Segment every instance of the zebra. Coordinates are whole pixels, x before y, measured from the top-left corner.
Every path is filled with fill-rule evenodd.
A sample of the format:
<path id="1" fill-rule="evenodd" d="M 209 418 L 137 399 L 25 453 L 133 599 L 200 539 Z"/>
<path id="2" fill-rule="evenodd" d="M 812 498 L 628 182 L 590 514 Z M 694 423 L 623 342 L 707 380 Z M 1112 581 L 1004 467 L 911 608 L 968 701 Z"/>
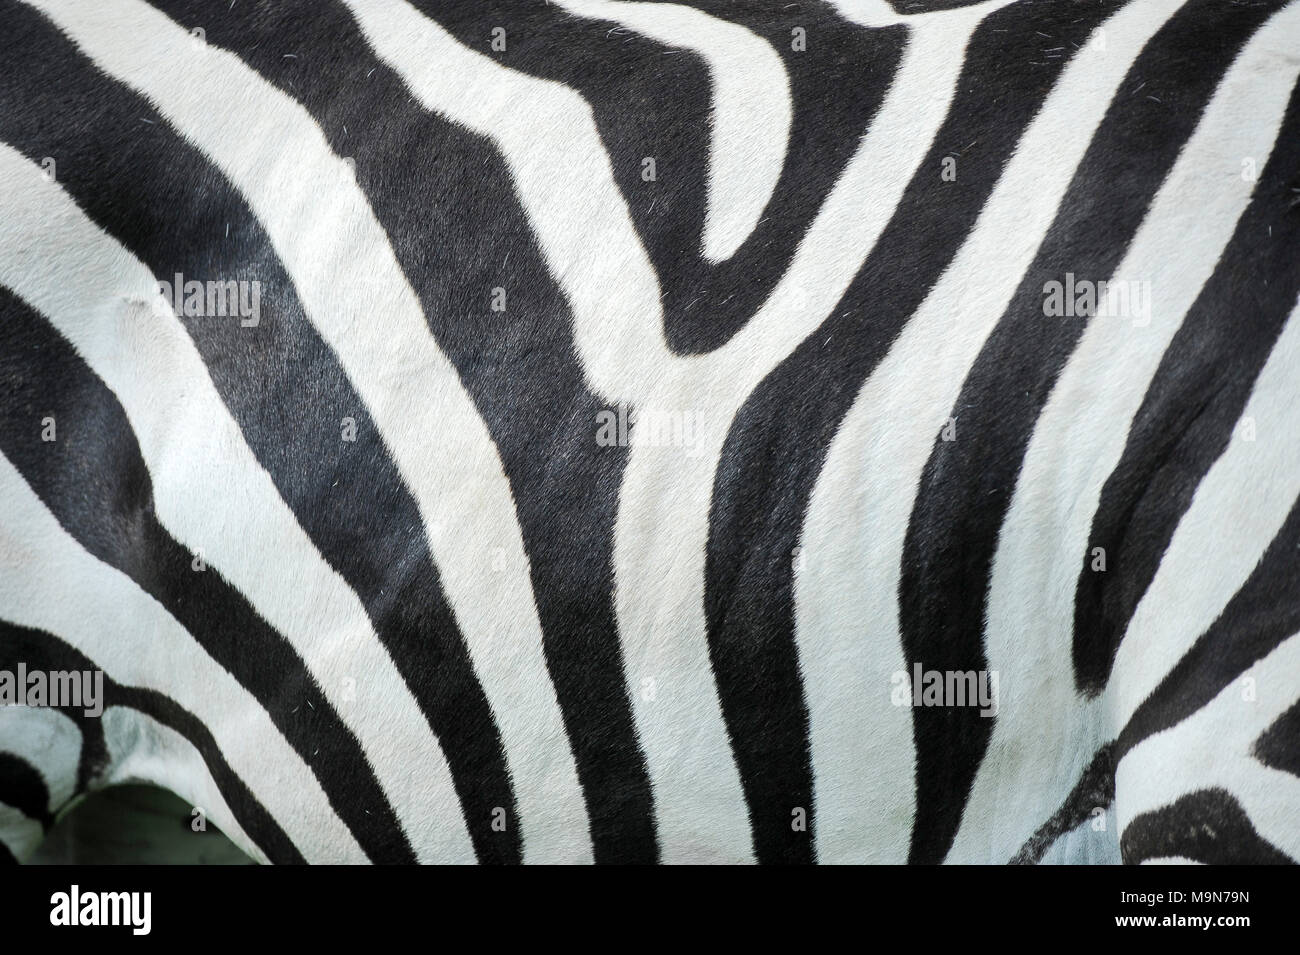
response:
<path id="1" fill-rule="evenodd" d="M 0 710 L 0 859 L 25 860 L 61 811 L 86 792 L 130 780 L 170 788 L 259 862 L 584 863 L 1256 863 L 1300 861 L 1300 93 L 1300 3 L 1277 0 L 828 0 L 311 0 L 3 0 L 0 30 L 0 674 L 98 675 L 83 699 L 11 697 Z"/>

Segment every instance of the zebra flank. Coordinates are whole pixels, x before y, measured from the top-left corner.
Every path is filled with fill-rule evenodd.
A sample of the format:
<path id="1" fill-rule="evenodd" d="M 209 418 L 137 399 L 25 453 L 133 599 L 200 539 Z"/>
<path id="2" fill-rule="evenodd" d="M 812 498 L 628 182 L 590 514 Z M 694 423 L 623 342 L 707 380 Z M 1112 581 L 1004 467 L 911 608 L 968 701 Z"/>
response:
<path id="1" fill-rule="evenodd" d="M 79 795 L 126 781 L 169 788 L 259 863 L 1300 863 L 1300 0 L 985 0 L 981 2 L 622 0 L 0 0 L 0 862 L 23 862 Z"/>

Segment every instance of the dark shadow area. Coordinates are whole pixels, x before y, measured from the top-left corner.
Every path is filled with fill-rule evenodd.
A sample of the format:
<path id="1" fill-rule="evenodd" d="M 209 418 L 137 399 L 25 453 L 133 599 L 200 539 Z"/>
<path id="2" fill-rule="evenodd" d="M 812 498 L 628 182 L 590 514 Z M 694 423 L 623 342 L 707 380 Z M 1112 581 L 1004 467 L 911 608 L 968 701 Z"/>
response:
<path id="1" fill-rule="evenodd" d="M 90 794 L 58 819 L 28 864 L 39 865 L 78 864 L 209 865 L 246 865 L 255 863 L 208 820 L 205 831 L 193 831 L 192 807 L 170 792 L 153 786 L 132 784 L 111 787 Z"/>

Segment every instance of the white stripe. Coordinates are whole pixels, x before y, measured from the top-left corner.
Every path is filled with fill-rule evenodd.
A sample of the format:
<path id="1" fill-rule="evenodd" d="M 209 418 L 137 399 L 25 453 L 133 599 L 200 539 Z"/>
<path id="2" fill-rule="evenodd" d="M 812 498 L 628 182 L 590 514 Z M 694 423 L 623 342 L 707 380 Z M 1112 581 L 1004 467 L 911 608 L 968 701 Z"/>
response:
<path id="1" fill-rule="evenodd" d="M 58 710 L 47 707 L 0 705 L 0 750 L 17 756 L 37 770 L 44 780 L 49 796 L 48 810 L 54 814 L 74 795 L 82 746 L 82 735 L 75 722 Z"/>
<path id="2" fill-rule="evenodd" d="M 59 11 L 58 21 L 100 65 L 142 91 L 186 138 L 200 147 L 239 189 L 269 235 L 311 320 L 329 345 L 366 406 L 420 510 L 442 584 L 499 727 L 522 821 L 525 861 L 550 862 L 591 860 L 583 793 L 546 663 L 522 535 L 497 449 L 457 373 L 431 335 L 421 307 L 349 167 L 331 152 L 321 131 L 303 108 L 222 49 L 193 50 L 188 33 L 137 0 L 88 11 L 63 0 L 39 4 Z M 425 829 L 432 846 L 448 826 L 427 815 Z M 269 161 L 264 151 L 268 143 L 293 162 Z M 397 750 L 399 759 L 425 765 L 414 752 Z M 440 787 L 425 794 L 435 801 L 454 795 Z M 443 71 L 422 49 L 422 62 Z"/>
<path id="3" fill-rule="evenodd" d="M 1300 780 L 1293 775 L 1261 764 L 1250 755 L 1254 742 L 1300 698 L 1300 634 L 1291 636 L 1222 690 L 1211 702 L 1179 724 L 1145 739 L 1124 756 L 1116 769 L 1116 812 L 1120 833 L 1139 815 L 1165 807 L 1183 796 L 1200 789 L 1219 788 L 1233 794 L 1261 837 L 1300 862 Z M 1246 697 L 1243 680 L 1254 680 L 1254 696 Z"/>
<path id="4" fill-rule="evenodd" d="M 888 26 L 903 22 L 908 18 L 896 12 L 886 0 L 829 0 L 831 6 L 835 8 L 838 14 L 848 20 L 863 26 L 876 28 Z"/>
<path id="5" fill-rule="evenodd" d="M 1275 16 L 1256 33 L 1226 74 L 1153 203 L 1113 278 L 1150 282 L 1150 323 L 1140 327 L 1131 319 L 1101 316 L 1091 319 L 1037 422 L 994 560 L 989 590 L 986 639 L 989 666 L 1001 673 L 1002 706 L 950 859 L 963 862 L 989 852 L 1011 854 L 1061 802 L 1105 731 L 1097 713 L 1076 694 L 1071 666 L 1075 587 L 1102 488 L 1123 453 L 1129 428 L 1169 343 L 1219 259 L 1254 186 L 1241 178 L 1241 156 L 1252 156 L 1262 164 L 1270 153 L 1299 63 L 1287 61 L 1288 39 L 1300 25 L 1300 5 Z M 1288 487 L 1272 508 L 1252 494 L 1250 517 L 1213 520 L 1222 537 L 1199 535 L 1191 546 L 1171 546 L 1170 556 L 1183 558 L 1157 575 L 1129 630 L 1163 647 L 1157 659 L 1143 659 L 1135 667 L 1122 649 L 1113 671 L 1153 687 L 1211 621 L 1248 572 L 1220 544 L 1238 540 L 1250 565 L 1275 533 L 1297 491 Z M 1300 445 L 1281 449 L 1275 439 L 1240 453 L 1275 454 L 1300 478 Z M 1266 473 L 1255 460 L 1220 500 L 1226 504 L 1239 499 L 1243 476 Z M 1007 793 L 1008 779 L 1021 775 L 1028 766 L 1038 784 Z M 1206 554 L 1221 554 L 1211 575 L 1203 573 Z M 1188 230 L 1187 210 L 1196 208 L 1196 229 Z M 1174 599 L 1161 599 L 1166 586 L 1175 587 Z M 1196 508 L 1183 523 L 1198 526 Z M 987 834 L 995 817 L 997 839 Z M 1046 322 L 1081 320 L 1041 317 Z M 1282 386 L 1278 398 L 1294 393 Z"/>
<path id="6" fill-rule="evenodd" d="M 806 672 L 820 820 L 825 799 L 830 819 L 871 820 L 871 825 L 890 825 L 889 851 L 895 859 L 907 852 L 911 774 L 880 782 L 874 770 L 878 729 L 883 720 L 891 733 L 877 744 L 911 757 L 902 724 L 889 705 L 890 684 L 880 662 L 893 667 L 902 659 L 897 601 L 904 537 L 923 470 L 933 444 L 984 341 L 1015 292 L 1116 89 L 1144 43 L 1178 5 L 1174 0 L 1154 0 L 1122 9 L 1111 20 L 1113 39 L 1105 52 L 1088 46 L 1074 56 L 1016 149 L 966 242 L 863 388 L 836 434 L 811 499 L 802 543 L 809 570 L 795 581 L 802 665 L 820 658 L 828 663 L 815 674 Z M 846 673 L 856 674 L 848 695 L 839 685 Z M 834 844 L 819 841 L 819 852 L 835 852 Z"/>
<path id="7" fill-rule="evenodd" d="M 288 638 L 329 701 L 356 736 L 421 859 L 466 860 L 474 858 L 445 759 L 420 709 L 377 638 L 357 596 L 321 557 L 253 455 L 212 384 L 200 356 L 144 266 L 85 217 L 58 185 L 46 181 L 37 167 L 6 145 L 0 145 L 0 281 L 48 318 L 118 398 L 130 422 L 151 475 L 157 518 L 173 537 L 246 595 L 264 619 Z M 118 5 L 112 14 L 130 28 L 127 7 Z M 356 700 L 344 699 L 348 678 L 356 680 Z M 136 35 L 159 41 L 158 31 L 136 30 Z M 98 14 L 88 8 L 80 23 Z"/>
<path id="8" fill-rule="evenodd" d="M 788 78 L 781 59 L 768 43 L 742 26 L 718 19 L 692 8 L 671 3 L 613 2 L 609 0 L 558 0 L 558 5 L 582 17 L 613 21 L 666 45 L 692 51 L 707 63 L 713 87 L 707 203 L 702 255 L 715 263 L 730 258 L 754 229 L 780 177 L 788 145 L 792 108 Z"/>
<path id="9" fill-rule="evenodd" d="M 7 458 L 0 456 L 0 496 L 6 503 L 0 519 L 0 539 L 26 549 L 30 559 L 0 577 L 0 618 L 53 634 L 87 657 L 114 682 L 163 693 L 207 725 L 228 763 L 306 857 L 320 861 L 366 862 L 366 855 L 334 812 L 315 777 L 278 731 L 259 703 L 205 652 L 157 602 L 122 573 L 90 556 L 59 524 Z"/>
<path id="10" fill-rule="evenodd" d="M 207 821 L 219 829 L 246 854 L 265 865 L 270 860 L 239 825 L 218 789 L 209 769 L 195 746 L 181 734 L 144 713 L 124 707 L 109 707 L 103 715 L 104 730 L 110 761 L 110 769 L 102 781 L 103 785 L 140 782 L 150 783 L 169 790 L 195 808 L 201 809 Z"/>
<path id="11" fill-rule="evenodd" d="M 903 24 L 915 27 L 930 21 L 951 21 L 962 21 L 974 11 L 981 17 L 995 9 L 1005 5 L 1009 0 L 991 0 L 946 10 L 939 10 L 916 13 L 898 13 L 887 0 L 828 0 L 840 16 L 849 21 L 866 27 L 877 28 Z"/>

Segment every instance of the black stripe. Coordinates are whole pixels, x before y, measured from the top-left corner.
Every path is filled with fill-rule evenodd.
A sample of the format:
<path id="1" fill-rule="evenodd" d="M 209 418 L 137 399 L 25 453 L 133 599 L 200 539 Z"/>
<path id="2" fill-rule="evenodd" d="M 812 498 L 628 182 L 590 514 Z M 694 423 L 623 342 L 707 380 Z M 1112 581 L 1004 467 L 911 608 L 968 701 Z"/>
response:
<path id="1" fill-rule="evenodd" d="M 986 670 L 983 638 L 988 582 L 1000 532 L 1037 419 L 1083 331 L 1085 320 L 1044 315 L 1044 283 L 1065 280 L 1066 272 L 1093 281 L 1110 279 L 1158 190 L 1235 53 L 1276 3 L 1243 10 L 1206 0 L 1186 4 L 1157 32 L 1134 62 L 1087 149 L 1034 260 L 971 369 L 955 405 L 956 441 L 937 436 L 920 485 L 906 536 L 900 592 L 900 623 L 909 668 L 918 661 L 928 670 Z M 950 847 L 962 817 L 955 795 L 968 795 L 995 724 L 971 707 L 929 707 L 914 711 L 919 787 L 911 858 L 919 862 L 939 862 Z M 1212 33 L 1217 42 L 1208 48 L 1203 38 Z"/>
<path id="2" fill-rule="evenodd" d="M 39 771 L 23 759 L 9 752 L 0 751 L 0 802 L 18 810 L 31 819 L 40 823 L 43 829 L 48 830 L 53 820 L 49 809 L 50 795 L 44 780 Z"/>
<path id="3" fill-rule="evenodd" d="M 337 716 L 288 643 L 216 571 L 195 572 L 192 555 L 169 535 L 155 517 L 150 476 L 126 416 L 113 395 L 50 324 L 6 289 L 0 288 L 0 378 L 7 384 L 0 402 L 0 448 L 68 533 L 93 556 L 124 573 L 168 610 L 218 664 L 226 668 L 266 709 L 273 722 L 316 775 L 335 810 L 375 860 L 414 861 L 414 855 L 357 742 Z M 55 417 L 56 441 L 43 442 L 41 419 Z M 262 832 L 251 830 L 250 838 L 260 839 Z"/>
<path id="4" fill-rule="evenodd" d="M 1122 635 L 1155 574 L 1168 543 L 1206 473 L 1228 445 L 1251 390 L 1300 293 L 1300 216 L 1295 208 L 1300 192 L 1300 90 L 1294 91 L 1272 153 L 1212 277 L 1202 290 L 1167 349 L 1131 427 L 1121 460 L 1105 483 L 1091 529 L 1086 564 L 1080 569 L 1075 598 L 1074 659 L 1076 682 L 1082 691 L 1095 694 L 1106 685 Z M 1107 559 L 1105 572 L 1093 571 L 1090 556 L 1101 547 Z M 1232 17 L 1247 19 L 1235 8 Z"/>
<path id="5" fill-rule="evenodd" d="M 1045 98 L 1066 60 L 1041 56 L 1044 46 L 1080 46 L 1094 26 L 1119 5 L 1114 2 L 1091 5 L 1017 4 L 988 16 L 972 36 L 952 107 L 879 241 L 832 316 L 760 385 L 741 410 L 727 440 L 714 488 L 707 565 L 706 607 L 712 657 L 723 707 L 749 802 L 759 858 L 769 861 L 809 860 L 813 836 L 790 831 L 791 806 L 811 806 L 811 779 L 806 738 L 807 714 L 795 665 L 792 577 L 795 551 L 809 499 L 831 440 L 866 379 L 951 260 L 972 227 L 1015 144 Z M 943 798 L 943 780 L 926 766 L 917 780 L 927 799 Z M 941 181 L 942 159 L 957 156 L 957 181 Z M 963 798 L 957 793 L 947 811 L 960 814 Z"/>
<path id="6" fill-rule="evenodd" d="M 204 761 L 218 790 L 240 826 L 273 864 L 303 864 L 303 857 L 275 821 L 226 762 L 218 746 L 205 725 L 173 700 L 155 691 L 119 684 L 104 674 L 104 709 L 116 706 L 135 710 L 174 730 L 194 745 Z M 20 660 L 32 667 L 54 670 L 81 671 L 97 669 L 93 661 L 55 635 L 0 620 L 0 665 L 13 669 Z M 78 792 L 83 791 L 92 779 L 108 769 L 108 754 L 100 718 L 85 717 L 81 709 L 60 707 L 59 711 L 79 722 L 83 735 L 83 751 L 94 740 L 100 752 L 91 777 L 78 785 Z M 87 733 L 87 725 L 93 725 L 96 734 Z"/>
<path id="7" fill-rule="evenodd" d="M 661 285 L 665 337 L 671 349 L 696 354 L 720 347 L 752 317 L 782 276 L 799 243 L 883 101 L 906 39 L 903 27 L 867 31 L 841 19 L 831 5 L 796 5 L 773 0 L 695 0 L 690 5 L 714 17 L 739 24 L 769 43 L 784 63 L 790 86 L 792 115 L 785 165 L 759 224 L 730 260 L 712 265 L 701 256 L 709 162 L 712 87 L 704 59 L 689 51 L 665 47 L 615 23 L 576 17 L 541 0 L 483 0 L 469 5 L 458 0 L 415 0 L 415 4 L 466 45 L 513 69 L 561 82 L 579 91 L 590 104 L 616 179 Z M 489 46 L 494 25 L 507 29 L 507 50 L 495 53 Z M 658 181 L 643 181 L 642 161 L 655 158 Z M 793 28 L 805 30 L 806 49 L 793 50 Z"/>
<path id="8" fill-rule="evenodd" d="M 177 271 L 190 278 L 260 280 L 262 322 L 250 329 L 233 319 L 182 317 L 220 394 L 257 457 L 320 552 L 358 594 L 384 644 L 430 722 L 447 757 L 479 859 L 518 862 L 521 838 L 516 826 L 499 833 L 491 830 L 492 809 L 503 806 L 512 820 L 517 818 L 499 736 L 445 599 L 423 535 L 419 511 L 388 456 L 365 407 L 311 325 L 260 224 L 239 195 L 197 150 L 175 135 L 144 100 L 93 70 L 71 45 L 25 11 L 11 14 L 12 27 L 0 44 L 12 65 L 11 82 L 0 91 L 0 135 L 33 158 L 55 157 L 60 183 L 94 219 L 169 283 Z M 368 816 L 354 806 L 355 823 L 365 822 L 373 840 L 362 845 L 405 858 L 404 838 L 380 832 L 393 818 L 387 810 Z M 342 418 L 356 419 L 356 442 L 342 441 Z M 266 684 L 270 698 L 282 698 L 279 686 Z M 363 805 L 385 806 L 367 795 Z"/>
<path id="9" fill-rule="evenodd" d="M 1256 742 L 1253 748 L 1253 756 L 1267 766 L 1300 777 L 1300 702 L 1293 706 L 1269 727 Z"/>
<path id="10" fill-rule="evenodd" d="M 1118 737 L 1116 762 L 1148 737 L 1176 725 L 1206 705 L 1259 659 L 1264 658 L 1285 640 L 1300 631 L 1300 601 L 1295 600 L 1294 585 L 1300 578 L 1300 503 L 1296 504 L 1253 572 L 1216 619 L 1136 710 Z"/>
<path id="11" fill-rule="evenodd" d="M 416 107 L 398 77 L 374 58 L 348 12 L 338 3 L 283 2 L 270 9 L 242 4 L 214 9 L 198 0 L 164 0 L 157 4 L 187 27 L 204 26 L 208 42 L 229 47 L 262 76 L 299 100 L 318 122 L 335 153 L 355 157 L 357 178 L 424 308 L 431 331 L 454 365 L 497 444 L 511 486 L 528 555 L 546 654 L 585 795 L 597 861 L 647 862 L 657 857 L 650 786 L 631 716 L 612 602 L 612 538 L 625 449 L 598 447 L 594 439 L 600 402 L 587 389 L 572 339 L 570 311 L 546 268 L 500 155 L 480 138 Z M 490 311 L 491 289 L 507 288 L 507 311 Z M 375 505 L 366 497 L 347 518 L 372 513 Z M 467 719 L 463 746 L 485 729 Z M 420 637 L 427 642 L 440 633 L 431 621 Z"/>
<path id="12" fill-rule="evenodd" d="M 1140 815 L 1130 822 L 1121 837 L 1121 854 L 1125 864 L 1139 864 L 1149 859 L 1169 857 L 1181 857 L 1205 864 L 1220 865 L 1290 864 L 1292 860 L 1257 833 L 1249 818 L 1232 795 L 1223 789 L 1206 789 L 1183 796 L 1171 805 Z"/>
<path id="13" fill-rule="evenodd" d="M 1049 848 L 1058 840 L 1092 818 L 1096 809 L 1105 809 L 1113 803 L 1115 796 L 1115 770 L 1114 745 L 1112 741 L 1098 750 L 1060 807 L 1027 841 L 1012 859 L 1010 864 L 1038 864 Z M 1107 833 L 1103 838 L 1110 838 Z"/>

